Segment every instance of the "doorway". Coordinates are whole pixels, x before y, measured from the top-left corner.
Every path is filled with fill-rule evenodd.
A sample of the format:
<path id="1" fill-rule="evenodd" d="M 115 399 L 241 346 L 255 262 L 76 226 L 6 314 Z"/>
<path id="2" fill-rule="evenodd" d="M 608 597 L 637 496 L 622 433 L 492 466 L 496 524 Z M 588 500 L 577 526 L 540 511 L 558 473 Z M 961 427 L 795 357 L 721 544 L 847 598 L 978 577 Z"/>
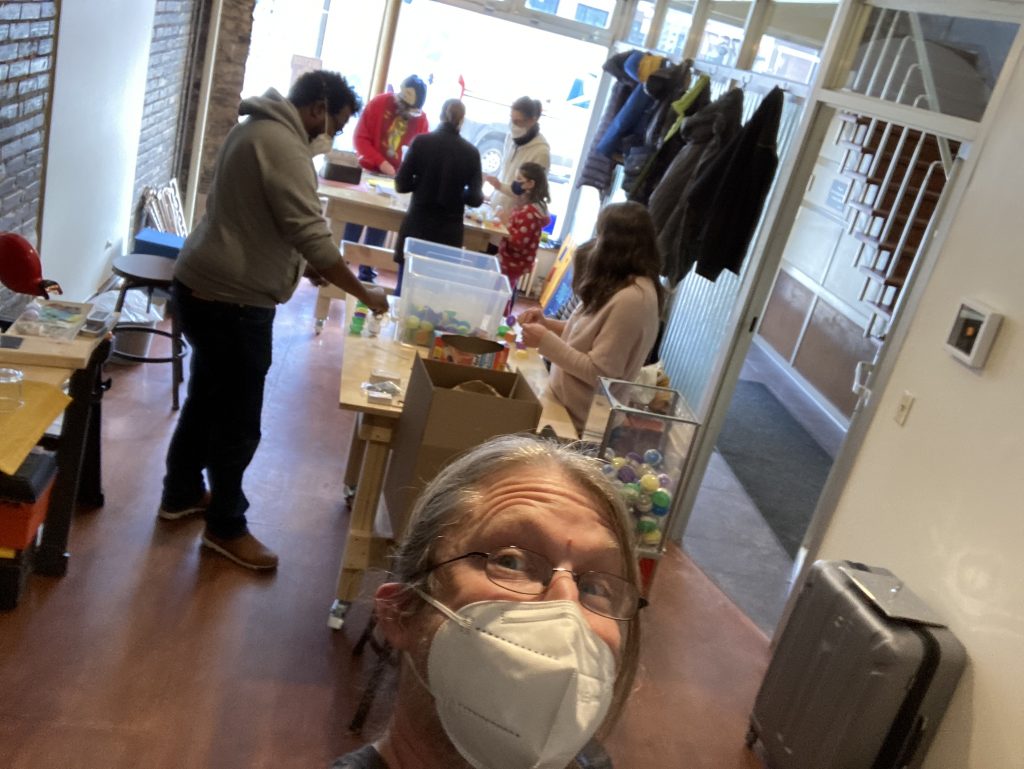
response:
<path id="1" fill-rule="evenodd" d="M 832 466 L 847 466 L 858 448 L 849 441 L 875 380 L 872 372 L 899 331 L 906 298 L 911 295 L 946 203 L 988 101 L 978 105 L 978 93 L 992 94 L 1018 25 L 999 21 L 958 25 L 954 19 L 913 12 L 872 9 L 867 4 L 850 57 L 834 59 L 831 81 L 844 83 L 840 90 L 816 89 L 795 166 L 779 205 L 774 230 L 761 239 L 764 260 L 750 268 L 763 273 L 739 276 L 746 288 L 739 290 L 730 351 L 720 356 L 708 385 L 707 438 L 685 533 L 680 532 L 683 548 L 768 635 L 772 634 L 784 608 L 792 581 L 813 546 L 812 535 L 826 511 L 819 502 L 823 490 L 842 481 Z M 974 50 L 973 61 L 988 63 L 965 74 L 962 60 L 944 56 L 950 46 Z M 970 81 L 970 98 L 952 98 Z M 979 33 L 968 45 L 967 29 Z"/>

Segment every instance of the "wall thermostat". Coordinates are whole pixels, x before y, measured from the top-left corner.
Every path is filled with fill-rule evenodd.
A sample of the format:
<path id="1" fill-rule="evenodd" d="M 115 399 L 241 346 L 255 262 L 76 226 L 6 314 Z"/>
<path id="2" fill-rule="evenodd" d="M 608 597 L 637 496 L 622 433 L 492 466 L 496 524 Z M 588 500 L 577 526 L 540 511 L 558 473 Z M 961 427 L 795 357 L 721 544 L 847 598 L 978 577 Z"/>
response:
<path id="1" fill-rule="evenodd" d="M 945 346 L 952 356 L 964 364 L 973 368 L 983 368 L 1003 316 L 984 304 L 972 299 L 965 299 L 960 303 Z"/>

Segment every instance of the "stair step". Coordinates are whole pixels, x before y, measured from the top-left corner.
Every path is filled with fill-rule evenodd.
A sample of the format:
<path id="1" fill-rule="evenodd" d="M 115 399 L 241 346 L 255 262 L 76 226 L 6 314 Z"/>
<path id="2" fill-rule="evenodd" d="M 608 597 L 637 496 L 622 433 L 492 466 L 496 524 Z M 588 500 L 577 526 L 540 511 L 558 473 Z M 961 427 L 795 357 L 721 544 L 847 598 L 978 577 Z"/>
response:
<path id="1" fill-rule="evenodd" d="M 900 275 L 888 275 L 886 270 L 868 267 L 864 265 L 859 265 L 858 270 L 870 279 L 887 286 L 892 286 L 900 288 L 905 284 L 906 274 Z"/>

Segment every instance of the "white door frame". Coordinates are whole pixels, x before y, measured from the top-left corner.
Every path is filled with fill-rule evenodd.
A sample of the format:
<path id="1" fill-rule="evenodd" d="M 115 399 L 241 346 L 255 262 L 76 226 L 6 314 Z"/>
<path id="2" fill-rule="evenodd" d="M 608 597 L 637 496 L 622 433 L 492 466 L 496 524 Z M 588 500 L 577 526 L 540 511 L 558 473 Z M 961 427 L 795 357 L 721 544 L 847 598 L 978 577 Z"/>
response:
<path id="1" fill-rule="evenodd" d="M 1018 31 L 980 123 L 911 108 L 825 87 L 838 82 L 846 75 L 871 9 L 864 0 L 842 0 L 822 54 L 822 66 L 814 85 L 794 143 L 800 149 L 785 159 L 778 173 L 779 184 L 768 203 L 765 222 L 752 250 L 752 263 L 745 276 L 731 321 L 732 335 L 720 354 L 712 379 L 705 420 L 697 436 L 670 536 L 677 541 L 682 536 L 725 417 L 743 364 L 778 271 L 789 236 L 834 113 L 839 109 L 870 115 L 970 143 L 969 151 L 948 183 L 917 263 L 909 277 L 867 387 L 877 393 L 884 391 L 900 353 L 909 326 L 945 241 L 952 213 L 959 207 L 1002 98 L 1024 48 L 1024 33 Z M 794 566 L 792 583 L 796 586 L 817 554 L 880 400 L 871 397 L 854 413 L 846 438 L 826 482 Z M 1010 21 L 1024 24 L 1024 6 L 1016 6 L 1009 12 L 1001 2 L 956 2 L 955 9 L 949 0 L 906 0 L 902 2 L 882 1 L 871 5 Z M 776 632 L 784 626 L 792 602 L 788 602 Z"/>

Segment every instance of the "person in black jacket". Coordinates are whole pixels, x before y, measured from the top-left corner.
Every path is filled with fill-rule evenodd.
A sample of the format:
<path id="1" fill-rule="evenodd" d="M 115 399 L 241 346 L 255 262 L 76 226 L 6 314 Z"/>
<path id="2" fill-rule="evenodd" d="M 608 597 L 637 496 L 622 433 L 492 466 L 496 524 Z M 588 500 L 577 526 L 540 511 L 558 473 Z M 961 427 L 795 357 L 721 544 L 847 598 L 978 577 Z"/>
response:
<path id="1" fill-rule="evenodd" d="M 394 259 L 400 266 L 396 294 L 400 294 L 404 259 L 404 244 L 407 236 L 453 246 L 461 246 L 463 241 L 464 206 L 480 206 L 483 201 L 483 181 L 480 155 L 477 149 L 458 134 L 465 116 L 465 106 L 460 100 L 450 99 L 443 104 L 440 125 L 432 132 L 418 136 L 409 147 L 395 180 L 395 188 L 399 193 L 412 192 L 411 204 L 399 230 Z"/>

